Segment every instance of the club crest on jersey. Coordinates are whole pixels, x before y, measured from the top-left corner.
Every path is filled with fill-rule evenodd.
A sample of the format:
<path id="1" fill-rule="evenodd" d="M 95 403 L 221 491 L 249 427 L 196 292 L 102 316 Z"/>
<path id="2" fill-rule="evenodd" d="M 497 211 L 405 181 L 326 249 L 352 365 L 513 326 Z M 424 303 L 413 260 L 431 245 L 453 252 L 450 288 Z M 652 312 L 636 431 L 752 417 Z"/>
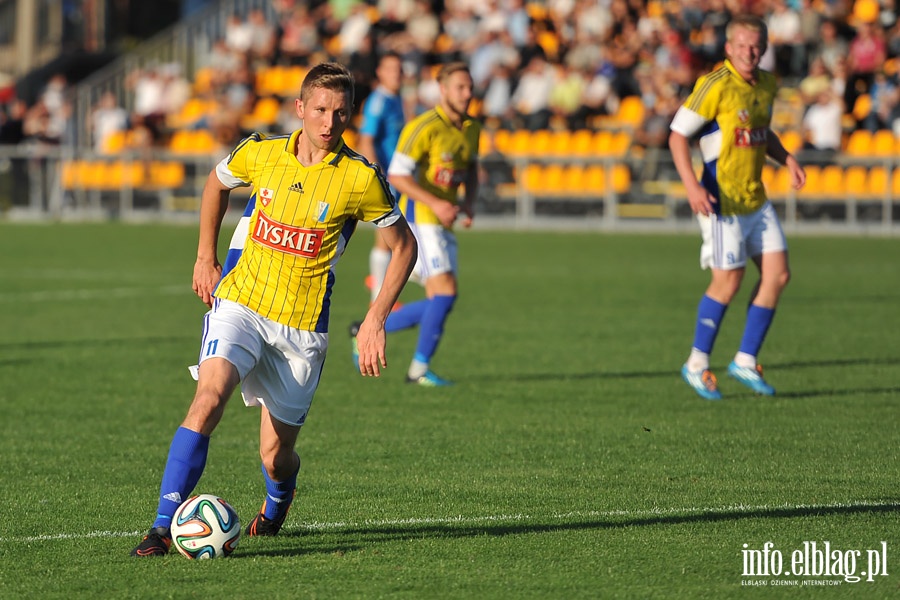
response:
<path id="1" fill-rule="evenodd" d="M 767 141 L 767 128 L 735 128 L 735 138 L 734 145 L 737 147 L 753 147 L 766 145 Z"/>
<path id="2" fill-rule="evenodd" d="M 750 116 L 749 112 L 745 109 L 742 109 L 738 111 L 737 116 L 741 123 L 746 123 L 750 120 Z"/>
<path id="3" fill-rule="evenodd" d="M 268 207 L 274 198 L 274 191 L 269 188 L 260 188 L 258 195 L 260 202 L 264 207 Z"/>
<path id="4" fill-rule="evenodd" d="M 318 202 L 317 221 L 322 222 L 326 220 L 330 207 L 329 203 L 322 201 Z"/>
<path id="5" fill-rule="evenodd" d="M 257 222 L 252 234 L 251 238 L 262 245 L 277 251 L 308 258 L 313 258 L 317 257 L 322 247 L 325 231 L 324 229 L 305 229 L 284 224 L 270 218 L 264 212 L 259 212 Z"/>

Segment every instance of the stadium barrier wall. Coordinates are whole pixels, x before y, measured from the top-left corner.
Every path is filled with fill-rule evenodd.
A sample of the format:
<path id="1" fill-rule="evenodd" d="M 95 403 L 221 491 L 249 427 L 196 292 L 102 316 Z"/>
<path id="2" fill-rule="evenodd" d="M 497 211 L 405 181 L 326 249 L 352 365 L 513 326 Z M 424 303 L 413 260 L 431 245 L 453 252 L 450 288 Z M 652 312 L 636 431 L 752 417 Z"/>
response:
<path id="1" fill-rule="evenodd" d="M 693 218 L 669 153 L 661 152 L 650 165 L 646 156 L 621 158 L 505 156 L 494 151 L 481 158 L 482 182 L 476 209 L 481 221 L 526 229 L 568 224 L 601 229 L 625 229 L 634 225 L 667 227 L 688 224 Z M 58 147 L 0 146 L 0 214 L 6 220 L 112 220 L 196 220 L 200 195 L 207 176 L 220 157 L 209 155 L 181 155 L 167 151 L 150 151 L 107 156 Z M 767 164 L 763 176 L 769 195 L 787 230 L 816 225 L 846 230 L 900 232 L 900 212 L 896 208 L 900 194 L 900 158 L 886 157 L 878 159 L 855 159 L 832 165 L 807 165 L 808 183 L 803 192 L 792 189 L 787 170 Z M 232 193 L 232 205 L 239 215 L 250 191 L 242 188 Z"/>

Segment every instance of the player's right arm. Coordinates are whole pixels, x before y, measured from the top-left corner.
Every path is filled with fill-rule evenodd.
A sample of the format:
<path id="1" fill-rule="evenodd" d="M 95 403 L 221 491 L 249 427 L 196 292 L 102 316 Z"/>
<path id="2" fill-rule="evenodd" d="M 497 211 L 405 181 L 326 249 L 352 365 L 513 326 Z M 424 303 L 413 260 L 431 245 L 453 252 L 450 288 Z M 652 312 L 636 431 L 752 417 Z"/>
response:
<path id="1" fill-rule="evenodd" d="M 706 76 L 698 79 L 693 91 L 676 113 L 670 125 L 669 146 L 673 161 L 680 178 L 685 187 L 688 201 L 693 212 L 697 214 L 708 215 L 714 212 L 713 204 L 717 201 L 699 182 L 695 173 L 691 157 L 690 139 L 699 133 L 709 123 L 715 119 L 718 103 L 718 85 L 706 82 L 710 79 Z"/>
<path id="2" fill-rule="evenodd" d="M 207 306 L 212 307 L 212 295 L 221 277 L 222 268 L 217 256 L 218 239 L 223 218 L 228 206 L 230 188 L 221 183 L 214 168 L 208 177 L 201 196 L 199 238 L 197 256 L 193 272 L 193 290 Z"/>
<path id="3" fill-rule="evenodd" d="M 717 202 L 699 182 L 694 172 L 691 156 L 690 143 L 689 139 L 681 133 L 672 130 L 669 139 L 669 146 L 675 167 L 686 190 L 687 198 L 693 212 L 697 214 L 708 215 L 714 211 L 712 203 Z"/>

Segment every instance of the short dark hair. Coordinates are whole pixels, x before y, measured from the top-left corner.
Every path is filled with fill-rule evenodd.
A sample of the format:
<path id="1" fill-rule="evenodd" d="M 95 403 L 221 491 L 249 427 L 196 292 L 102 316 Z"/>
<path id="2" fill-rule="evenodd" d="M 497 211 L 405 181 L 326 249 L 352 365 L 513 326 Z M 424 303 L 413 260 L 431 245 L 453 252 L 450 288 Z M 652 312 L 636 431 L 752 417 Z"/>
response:
<path id="1" fill-rule="evenodd" d="M 307 74 L 302 83 L 300 93 L 300 99 L 305 102 L 315 89 L 322 88 L 346 93 L 351 107 L 354 99 L 354 81 L 352 75 L 346 67 L 336 62 L 325 62 L 314 66 Z"/>

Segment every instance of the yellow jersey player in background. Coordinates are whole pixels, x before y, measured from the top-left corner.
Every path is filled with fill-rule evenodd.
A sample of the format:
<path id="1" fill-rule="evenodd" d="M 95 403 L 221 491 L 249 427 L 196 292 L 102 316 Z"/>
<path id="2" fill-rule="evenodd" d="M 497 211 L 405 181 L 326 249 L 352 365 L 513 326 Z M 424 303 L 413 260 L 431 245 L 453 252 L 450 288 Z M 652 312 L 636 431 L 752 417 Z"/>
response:
<path id="1" fill-rule="evenodd" d="M 761 276 L 752 295 L 740 348 L 728 368 L 728 374 L 760 395 L 773 395 L 776 390 L 763 379 L 757 356 L 773 318 L 777 302 L 790 277 L 786 240 L 774 208 L 767 199 L 761 179 L 762 169 L 767 155 L 788 168 L 795 189 L 805 184 L 805 172 L 794 157 L 788 153 L 770 127 L 776 84 L 774 75 L 759 69 L 760 60 L 767 47 L 767 30 L 763 21 L 751 16 L 737 16 L 726 28 L 726 59 L 723 66 L 698 80 L 692 92 L 673 118 L 669 142 L 676 168 L 686 188 L 691 209 L 698 215 L 702 233 L 701 268 L 711 268 L 711 282 L 699 304 L 692 350 L 682 370 L 682 377 L 699 396 L 711 400 L 721 399 L 716 378 L 709 368 L 709 357 L 725 311 L 740 287 L 748 258 L 757 265 Z M 704 165 L 700 182 L 695 176 L 691 161 L 689 139 L 697 135 Z"/>
<path id="2" fill-rule="evenodd" d="M 444 330 L 444 325 L 457 297 L 457 241 L 452 228 L 460 212 L 464 215 L 463 226 L 470 227 L 474 216 L 473 204 L 478 192 L 478 147 L 481 125 L 467 114 L 473 91 L 473 82 L 467 64 L 460 62 L 444 64 L 437 74 L 440 92 L 439 105 L 410 121 L 403 129 L 388 170 L 388 181 L 401 193 L 400 206 L 418 242 L 419 254 L 413 277 L 425 287 L 426 299 L 406 304 L 389 316 L 386 326 L 388 332 L 419 326 L 417 346 L 407 373 L 407 382 L 430 387 L 449 385 L 451 382 L 436 375 L 429 367 Z M 356 360 L 357 323 L 352 323 L 350 330 Z M 465 196 L 459 204 L 459 186 L 464 186 Z"/>
<path id="3" fill-rule="evenodd" d="M 173 514 L 195 487 L 205 467 L 210 436 L 223 414 L 227 400 L 240 383 L 245 404 L 261 407 L 259 446 L 266 495 L 260 512 L 249 524 L 245 533 L 251 536 L 278 534 L 293 499 L 301 461 L 294 447 L 319 382 L 328 343 L 328 315 L 334 280 L 334 267 L 359 220 L 374 221 L 393 252 L 382 289 L 358 330 L 361 374 L 377 376 L 386 364 L 384 323 L 412 269 L 417 254 L 416 243 L 380 172 L 361 156 L 345 146 L 341 137 L 350 120 L 353 103 L 353 80 L 347 69 L 337 63 L 323 63 L 310 69 L 294 105 L 304 127 L 288 136 L 269 138 L 256 134 L 246 139 L 209 174 L 201 199 L 199 244 L 193 277 L 193 290 L 212 309 L 205 315 L 196 393 L 185 418 L 173 437 L 161 483 L 157 516 L 149 532 L 132 552 L 132 556 L 165 556 L 171 544 L 170 526 Z M 256 200 L 249 219 L 243 253 L 225 277 L 217 257 L 218 239 L 231 188 L 253 186 Z"/>

